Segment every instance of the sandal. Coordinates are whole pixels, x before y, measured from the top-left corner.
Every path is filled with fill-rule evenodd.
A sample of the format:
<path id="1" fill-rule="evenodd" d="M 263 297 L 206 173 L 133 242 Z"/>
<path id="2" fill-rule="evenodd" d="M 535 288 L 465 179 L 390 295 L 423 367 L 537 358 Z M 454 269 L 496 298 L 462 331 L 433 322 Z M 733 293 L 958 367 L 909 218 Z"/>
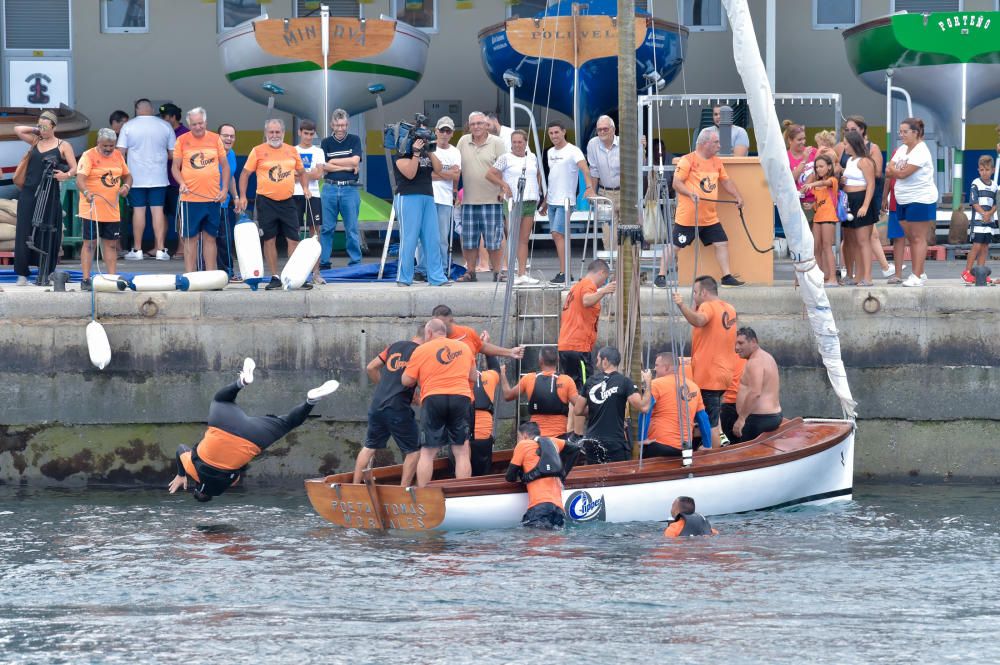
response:
<path id="1" fill-rule="evenodd" d="M 887 280 L 887 284 L 892 285 L 898 285 L 902 284 L 903 280 L 900 278 L 896 276 L 892 276 Z"/>
<path id="2" fill-rule="evenodd" d="M 469 271 L 454 281 L 461 283 L 476 282 L 478 281 L 476 273 Z"/>
<path id="3" fill-rule="evenodd" d="M 855 286 L 860 287 L 870 287 L 874 286 L 873 282 L 861 280 L 857 282 Z"/>
<path id="4" fill-rule="evenodd" d="M 493 282 L 507 282 L 507 277 L 506 272 L 498 273 L 500 272 L 493 272 Z"/>

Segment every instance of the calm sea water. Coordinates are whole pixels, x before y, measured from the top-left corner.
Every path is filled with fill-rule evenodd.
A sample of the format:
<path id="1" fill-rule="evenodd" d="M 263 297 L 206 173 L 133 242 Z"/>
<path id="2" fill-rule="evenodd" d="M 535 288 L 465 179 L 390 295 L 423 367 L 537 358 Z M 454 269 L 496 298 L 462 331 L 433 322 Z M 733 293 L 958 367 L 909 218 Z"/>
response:
<path id="1" fill-rule="evenodd" d="M 519 530 L 406 535 L 337 530 L 313 513 L 303 492 L 248 492 L 201 506 L 189 499 L 150 491 L 70 491 L 0 487 L 0 663 L 266 662 L 271 663 L 613 663 L 617 662 L 726 663 L 881 663 L 1000 662 L 1000 606 L 997 573 L 1000 489 L 964 486 L 860 486 L 852 503 L 820 508 L 809 507 L 716 519 L 721 537 L 665 542 L 660 524 L 591 525 L 553 534 Z"/>

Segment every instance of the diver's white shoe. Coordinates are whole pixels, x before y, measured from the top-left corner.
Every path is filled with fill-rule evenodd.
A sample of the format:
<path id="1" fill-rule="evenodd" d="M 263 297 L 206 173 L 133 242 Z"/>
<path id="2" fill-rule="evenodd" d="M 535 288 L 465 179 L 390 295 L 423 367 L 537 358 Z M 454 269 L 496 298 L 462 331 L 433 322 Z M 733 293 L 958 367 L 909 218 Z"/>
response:
<path id="1" fill-rule="evenodd" d="M 253 359 L 248 357 L 244 361 L 243 368 L 239 375 L 239 381 L 243 387 L 250 384 L 253 382 L 253 374 L 255 367 L 255 363 Z"/>
<path id="2" fill-rule="evenodd" d="M 314 404 L 321 399 L 336 391 L 339 387 L 339 382 L 335 380 L 330 380 L 319 386 L 307 392 L 307 401 L 312 404 Z"/>

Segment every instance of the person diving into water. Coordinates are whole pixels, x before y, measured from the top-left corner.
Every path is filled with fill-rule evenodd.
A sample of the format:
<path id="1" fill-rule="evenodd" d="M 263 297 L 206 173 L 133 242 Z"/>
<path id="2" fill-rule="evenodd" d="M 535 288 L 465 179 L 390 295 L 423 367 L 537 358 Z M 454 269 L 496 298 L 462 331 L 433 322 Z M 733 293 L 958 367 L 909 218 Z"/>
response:
<path id="1" fill-rule="evenodd" d="M 193 497 L 200 502 L 206 502 L 221 494 L 238 481 L 250 462 L 270 446 L 304 422 L 315 404 L 321 399 L 337 390 L 339 383 L 332 379 L 308 392 L 306 400 L 283 416 L 249 416 L 234 402 L 241 389 L 253 382 L 254 361 L 247 357 L 237 380 L 216 393 L 209 410 L 208 427 L 201 441 L 192 449 L 182 443 L 176 453 L 177 474 L 167 488 L 171 494 L 182 488 L 187 490 L 189 477 L 194 481 Z"/>

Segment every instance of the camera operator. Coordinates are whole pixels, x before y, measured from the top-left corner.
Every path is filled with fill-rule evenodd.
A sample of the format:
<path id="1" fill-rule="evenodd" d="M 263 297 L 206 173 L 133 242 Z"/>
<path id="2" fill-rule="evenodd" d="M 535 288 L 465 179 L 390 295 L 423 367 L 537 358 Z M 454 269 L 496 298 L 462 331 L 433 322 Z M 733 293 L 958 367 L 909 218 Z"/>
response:
<path id="1" fill-rule="evenodd" d="M 14 265 L 18 286 L 27 285 L 30 264 L 34 264 L 40 267 L 37 283 L 43 285 L 48 283 L 48 275 L 56 265 L 61 247 L 62 233 L 62 213 L 59 202 L 60 189 L 58 184 L 75 177 L 77 165 L 72 146 L 56 137 L 57 116 L 48 110 L 40 114 L 38 124 L 34 126 L 19 125 L 14 128 L 17 136 L 23 141 L 32 145 L 26 156 L 27 164 L 22 190 L 18 198 Z M 36 208 L 40 208 L 42 233 L 33 239 L 33 220 L 36 215 Z M 38 252 L 29 248 L 29 241 L 35 242 Z"/>
<path id="2" fill-rule="evenodd" d="M 434 286 L 449 285 L 442 266 L 437 211 L 433 196 L 432 173 L 442 174 L 442 164 L 431 150 L 433 144 L 429 137 L 430 131 L 419 127 L 415 128 L 413 141 L 400 146 L 399 153 L 392 159 L 397 188 L 398 202 L 397 215 L 399 219 L 401 234 L 397 278 L 397 285 L 403 287 L 412 285 L 418 239 L 421 244 L 426 261 L 428 283 Z"/>

